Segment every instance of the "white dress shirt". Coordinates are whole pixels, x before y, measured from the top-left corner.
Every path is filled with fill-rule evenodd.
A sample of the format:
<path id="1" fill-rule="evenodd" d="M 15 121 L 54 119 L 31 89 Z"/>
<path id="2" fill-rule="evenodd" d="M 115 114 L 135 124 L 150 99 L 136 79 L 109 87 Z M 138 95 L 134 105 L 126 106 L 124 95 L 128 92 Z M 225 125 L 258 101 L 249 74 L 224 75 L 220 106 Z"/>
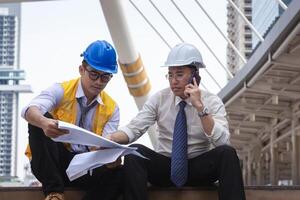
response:
<path id="1" fill-rule="evenodd" d="M 172 148 L 172 141 L 175 122 L 179 107 L 179 103 L 182 99 L 174 95 L 169 87 L 158 92 L 148 99 L 141 110 L 133 120 L 126 126 L 119 128 L 119 129 L 127 134 L 130 142 L 137 140 L 141 135 L 145 133 L 150 126 L 157 122 L 157 131 L 156 131 L 158 142 L 156 149 L 157 152 L 163 155 L 170 157 Z M 196 109 L 192 105 L 189 99 L 186 99 L 187 104 L 185 110 L 187 120 L 188 138 L 188 157 L 192 158 L 210 150 L 210 144 L 217 146 L 225 144 L 229 144 L 229 137 L 230 137 L 224 104 L 218 96 L 206 91 L 201 91 L 201 97 L 203 104 L 207 107 L 209 112 L 214 120 L 214 126 L 212 130 L 212 134 L 209 136 L 204 132 L 201 120 Z"/>
<path id="2" fill-rule="evenodd" d="M 51 111 L 57 107 L 62 99 L 64 94 L 64 91 L 60 83 L 56 83 L 51 86 L 42 92 L 37 96 L 26 106 L 22 110 L 21 115 L 25 120 L 25 114 L 30 106 L 34 106 L 38 107 L 42 114 L 44 114 Z M 119 108 L 120 107 L 116 106 L 114 112 L 108 122 L 104 125 L 102 136 L 104 136 L 113 132 L 116 131 L 119 125 L 120 117 Z M 85 128 L 90 131 L 92 130 L 93 122 L 93 117 L 97 107 L 97 105 L 89 110 L 83 123 Z M 76 93 L 76 98 L 82 98 L 83 105 L 87 106 L 87 99 L 84 94 L 80 80 Z M 78 145 L 72 145 L 72 150 L 75 152 L 82 152 L 86 151 L 86 147 L 78 147 Z M 77 114 L 76 125 L 80 124 L 79 123 L 81 113 L 80 108 L 77 102 Z M 101 98 L 98 94 L 97 96 L 89 105 L 96 101 L 100 104 L 104 104 Z"/>

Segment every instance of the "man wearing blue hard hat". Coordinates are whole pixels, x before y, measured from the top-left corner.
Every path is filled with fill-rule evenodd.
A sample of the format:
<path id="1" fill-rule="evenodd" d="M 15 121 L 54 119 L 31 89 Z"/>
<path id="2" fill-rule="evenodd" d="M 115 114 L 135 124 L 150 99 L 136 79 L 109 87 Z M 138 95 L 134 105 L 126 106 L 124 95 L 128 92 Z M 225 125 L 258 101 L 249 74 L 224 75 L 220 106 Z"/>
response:
<path id="1" fill-rule="evenodd" d="M 93 199 L 110 200 L 117 199 L 119 192 L 120 168 L 119 161 L 94 169 L 92 174 L 88 174 L 70 182 L 65 172 L 72 158 L 77 154 L 93 150 L 86 146 L 56 142 L 51 139 L 67 133 L 61 129 L 58 129 L 58 120 L 74 124 L 100 135 L 105 136 L 116 130 L 119 124 L 119 109 L 116 103 L 104 90 L 106 86 L 118 69 L 116 55 L 115 51 L 111 44 L 103 40 L 99 40 L 90 44 L 81 55 L 83 59 L 82 63 L 79 67 L 80 78 L 78 78 L 60 83 L 56 83 L 47 89 L 43 91 L 28 104 L 22 111 L 22 117 L 29 122 L 29 145 L 25 153 L 29 157 L 32 171 L 35 176 L 42 184 L 43 191 L 46 197 L 45 200 L 64 200 L 64 190 L 65 186 L 79 187 L 87 192 L 84 199 Z"/>

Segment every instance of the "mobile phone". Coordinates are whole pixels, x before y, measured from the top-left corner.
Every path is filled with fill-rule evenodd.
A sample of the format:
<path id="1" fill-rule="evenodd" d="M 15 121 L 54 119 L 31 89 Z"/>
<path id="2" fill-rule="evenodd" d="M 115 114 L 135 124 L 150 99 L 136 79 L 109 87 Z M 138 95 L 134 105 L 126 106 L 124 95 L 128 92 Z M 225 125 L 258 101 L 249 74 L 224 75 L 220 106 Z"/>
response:
<path id="1" fill-rule="evenodd" d="M 197 73 L 194 71 L 191 76 L 188 82 L 188 84 L 194 84 L 193 79 L 194 77 L 196 80 L 196 82 L 198 86 L 199 86 L 201 79 L 201 78 L 198 73 Z"/>

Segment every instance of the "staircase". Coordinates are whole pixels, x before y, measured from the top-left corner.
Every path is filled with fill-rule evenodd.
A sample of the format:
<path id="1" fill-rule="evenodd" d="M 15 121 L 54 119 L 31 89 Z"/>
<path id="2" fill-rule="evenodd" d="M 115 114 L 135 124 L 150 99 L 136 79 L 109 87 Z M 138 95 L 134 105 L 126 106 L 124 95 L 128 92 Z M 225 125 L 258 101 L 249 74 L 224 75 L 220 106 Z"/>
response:
<path id="1" fill-rule="evenodd" d="M 149 187 L 149 200 L 214 200 L 218 200 L 218 196 L 216 188 L 204 188 L 186 187 L 181 189 L 171 188 L 163 188 Z M 300 200 L 300 186 L 249 186 L 245 187 L 246 195 L 247 200 Z M 0 187 L 0 200 L 43 200 L 44 196 L 42 192 L 40 187 Z M 68 188 L 65 192 L 65 200 L 80 200 L 84 193 L 80 191 L 73 188 Z"/>

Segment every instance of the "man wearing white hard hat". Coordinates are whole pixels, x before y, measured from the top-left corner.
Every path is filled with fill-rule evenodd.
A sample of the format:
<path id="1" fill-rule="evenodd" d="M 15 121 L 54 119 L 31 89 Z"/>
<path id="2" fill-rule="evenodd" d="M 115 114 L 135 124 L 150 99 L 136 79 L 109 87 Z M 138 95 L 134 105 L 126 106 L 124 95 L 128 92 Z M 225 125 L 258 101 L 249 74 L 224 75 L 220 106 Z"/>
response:
<path id="1" fill-rule="evenodd" d="M 30 160 L 31 168 L 34 175 L 42 184 L 42 188 L 47 200 L 64 200 L 64 188 L 67 186 L 78 187 L 87 192 L 83 199 L 90 200 L 96 199 L 107 200 L 113 200 L 118 198 L 121 169 L 118 162 L 108 164 L 104 166 L 94 169 L 93 173 L 89 173 L 73 181 L 69 180 L 66 174 L 66 170 L 69 164 L 75 155 L 93 150 L 92 148 L 84 145 L 70 144 L 55 142 L 51 139 L 67 133 L 58 128 L 58 120 L 63 121 L 77 125 L 98 135 L 104 136 L 112 132 L 117 130 L 120 118 L 118 104 L 103 90 L 117 71 L 117 61 L 115 49 L 106 41 L 102 40 L 98 40 L 91 43 L 81 55 L 84 58 L 79 68 L 80 77 L 60 83 L 56 83 L 43 91 L 28 104 L 22 111 L 22 117 L 29 122 L 29 145 L 26 151 L 26 154 Z"/>
<path id="2" fill-rule="evenodd" d="M 155 186 L 167 187 L 174 186 L 178 187 L 189 186 L 213 185 L 217 180 L 219 184 L 218 188 L 220 200 L 244 200 L 245 196 L 241 171 L 238 158 L 235 150 L 230 146 L 229 139 L 230 135 L 226 118 L 226 113 L 225 108 L 221 100 L 216 95 L 199 89 L 200 78 L 199 69 L 204 68 L 202 57 L 197 48 L 190 44 L 185 43 L 181 43 L 172 48 L 169 54 L 164 66 L 169 68 L 166 76 L 169 82 L 170 87 L 163 89 L 150 97 L 136 117 L 126 126 L 122 127 L 116 132 L 108 136 L 109 139 L 119 143 L 130 143 L 136 140 L 147 131 L 150 126 L 157 123 L 157 145 L 153 151 L 141 144 L 134 144 L 130 146 L 137 147 L 139 152 L 149 159 L 145 159 L 132 155 L 125 156 L 124 167 L 124 200 L 147 200 L 147 182 Z"/>

